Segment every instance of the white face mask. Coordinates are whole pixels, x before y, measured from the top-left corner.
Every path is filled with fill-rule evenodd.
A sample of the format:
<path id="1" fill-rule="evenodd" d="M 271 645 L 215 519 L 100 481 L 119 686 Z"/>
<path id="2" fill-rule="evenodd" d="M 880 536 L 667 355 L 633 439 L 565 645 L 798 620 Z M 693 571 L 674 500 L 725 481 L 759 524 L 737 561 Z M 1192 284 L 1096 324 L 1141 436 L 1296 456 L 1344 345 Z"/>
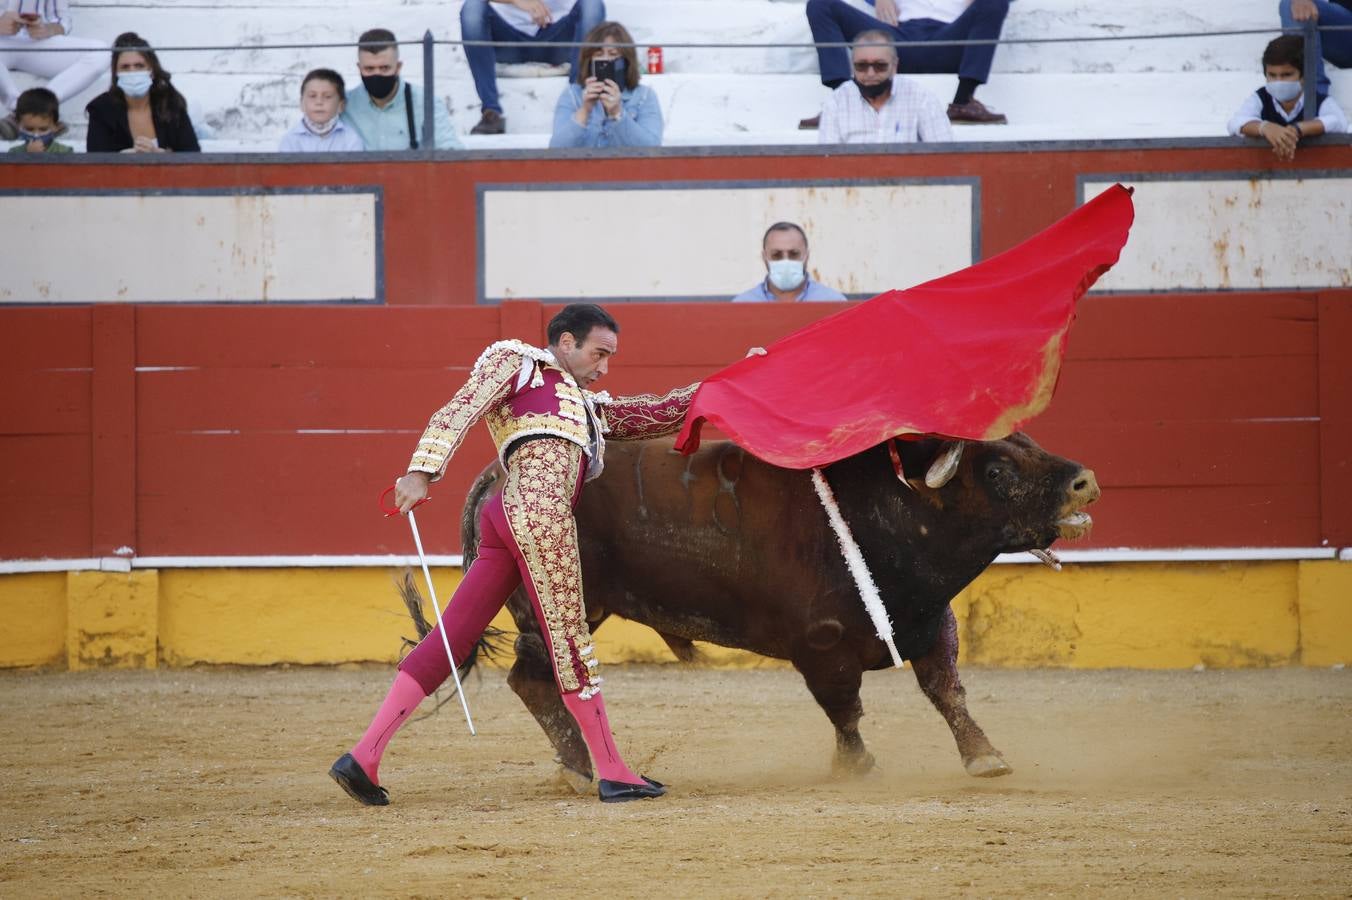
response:
<path id="1" fill-rule="evenodd" d="M 782 291 L 795 290 L 805 281 L 805 269 L 804 262 L 800 260 L 783 259 L 770 261 L 768 265 L 770 282 L 778 289 Z"/>
<path id="2" fill-rule="evenodd" d="M 152 85 L 152 76 L 150 72 L 142 71 L 134 72 L 125 72 L 117 74 L 117 84 L 124 94 L 131 97 L 141 97 L 147 95 Z"/>
<path id="3" fill-rule="evenodd" d="M 1267 92 L 1278 102 L 1291 102 L 1301 95 L 1303 88 L 1302 83 L 1297 81 L 1267 81 L 1266 87 Z"/>
<path id="4" fill-rule="evenodd" d="M 307 117 L 303 116 L 303 123 L 305 128 L 312 133 L 318 136 L 324 136 L 333 131 L 339 120 L 339 116 L 335 115 L 325 123 L 321 124 L 315 122 Z"/>

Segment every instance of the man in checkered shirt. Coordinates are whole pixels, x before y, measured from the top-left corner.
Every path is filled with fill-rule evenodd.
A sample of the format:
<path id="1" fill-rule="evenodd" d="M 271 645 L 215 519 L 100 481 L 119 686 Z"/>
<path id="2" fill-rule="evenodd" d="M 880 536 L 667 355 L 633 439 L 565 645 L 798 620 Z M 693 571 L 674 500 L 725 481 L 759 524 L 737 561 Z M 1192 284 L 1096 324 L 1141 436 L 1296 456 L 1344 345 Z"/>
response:
<path id="1" fill-rule="evenodd" d="M 841 84 L 823 106 L 819 130 L 819 144 L 932 142 L 953 140 L 946 108 L 939 99 L 911 80 L 896 77 L 899 57 L 891 36 L 879 29 L 860 33 L 850 49 L 854 79 Z"/>

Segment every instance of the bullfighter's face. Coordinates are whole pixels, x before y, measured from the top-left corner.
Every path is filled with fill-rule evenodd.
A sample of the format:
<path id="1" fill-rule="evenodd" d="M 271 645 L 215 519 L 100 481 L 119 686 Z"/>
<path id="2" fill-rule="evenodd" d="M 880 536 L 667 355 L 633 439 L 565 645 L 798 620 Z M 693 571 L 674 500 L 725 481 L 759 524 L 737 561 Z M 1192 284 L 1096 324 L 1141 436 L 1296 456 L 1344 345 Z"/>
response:
<path id="1" fill-rule="evenodd" d="M 618 349 L 617 333 L 608 328 L 594 325 L 580 343 L 571 332 L 565 332 L 560 336 L 557 346 L 552 349 L 561 366 L 572 376 L 580 388 L 587 389 L 608 372 L 608 360 Z"/>

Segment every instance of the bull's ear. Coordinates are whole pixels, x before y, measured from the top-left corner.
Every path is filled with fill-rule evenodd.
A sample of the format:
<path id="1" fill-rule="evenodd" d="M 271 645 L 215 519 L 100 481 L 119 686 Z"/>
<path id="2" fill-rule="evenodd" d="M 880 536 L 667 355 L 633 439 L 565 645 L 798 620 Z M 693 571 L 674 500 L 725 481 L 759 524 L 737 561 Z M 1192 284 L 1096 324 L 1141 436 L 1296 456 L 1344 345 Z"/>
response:
<path id="1" fill-rule="evenodd" d="M 932 489 L 937 489 L 948 483 L 957 472 L 964 445 L 964 441 L 954 441 L 947 444 L 931 464 L 925 476 L 925 485 Z"/>

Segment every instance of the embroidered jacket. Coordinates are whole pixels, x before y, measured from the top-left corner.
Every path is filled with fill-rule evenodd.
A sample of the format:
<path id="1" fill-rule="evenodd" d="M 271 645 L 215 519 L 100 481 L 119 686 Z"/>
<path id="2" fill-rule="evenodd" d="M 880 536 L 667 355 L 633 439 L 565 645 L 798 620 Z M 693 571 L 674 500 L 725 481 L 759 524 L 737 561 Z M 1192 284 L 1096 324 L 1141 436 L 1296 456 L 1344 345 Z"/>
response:
<path id="1" fill-rule="evenodd" d="M 523 438 L 542 435 L 558 437 L 579 445 L 589 458 L 587 481 L 596 477 L 602 472 L 605 440 L 638 440 L 671 434 L 678 431 L 699 383 L 676 389 L 663 396 L 648 394 L 617 398 L 580 389 L 570 374 L 559 367 L 552 353 L 515 340 L 504 340 L 489 346 L 474 364 L 469 378 L 447 405 L 433 415 L 407 470 L 424 472 L 440 479 L 446 464 L 477 419 L 484 418 L 504 466 L 511 446 Z"/>

